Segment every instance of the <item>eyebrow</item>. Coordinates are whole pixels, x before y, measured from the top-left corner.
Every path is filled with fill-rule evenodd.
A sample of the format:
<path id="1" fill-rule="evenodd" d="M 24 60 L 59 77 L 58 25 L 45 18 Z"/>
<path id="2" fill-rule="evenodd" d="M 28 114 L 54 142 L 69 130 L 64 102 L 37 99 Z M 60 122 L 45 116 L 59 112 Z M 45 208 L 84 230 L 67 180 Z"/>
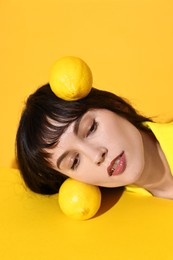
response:
<path id="1" fill-rule="evenodd" d="M 83 115 L 78 118 L 75 122 L 73 132 L 74 130 L 75 135 L 78 135 L 79 130 L 79 126 L 82 119 L 85 114 L 85 112 Z"/>
<path id="2" fill-rule="evenodd" d="M 63 160 L 69 153 L 69 151 L 64 152 L 57 160 L 57 163 L 56 164 L 59 169 L 60 169 L 60 165 Z"/>
<path id="3" fill-rule="evenodd" d="M 76 135 L 78 135 L 79 130 L 79 126 L 82 119 L 84 115 L 84 114 L 78 118 L 75 122 L 74 126 L 73 131 L 75 134 Z M 61 163 L 64 159 L 69 153 L 69 151 L 67 151 L 63 153 L 57 160 L 56 164 L 59 169 L 60 169 L 60 165 Z"/>

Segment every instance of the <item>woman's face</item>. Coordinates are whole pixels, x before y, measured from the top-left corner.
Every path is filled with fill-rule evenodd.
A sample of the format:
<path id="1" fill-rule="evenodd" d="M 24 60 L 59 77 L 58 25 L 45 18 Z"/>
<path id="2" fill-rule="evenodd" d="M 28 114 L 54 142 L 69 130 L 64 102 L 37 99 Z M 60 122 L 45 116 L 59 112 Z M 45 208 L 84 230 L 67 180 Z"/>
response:
<path id="1" fill-rule="evenodd" d="M 51 163 L 55 169 L 70 177 L 83 182 L 95 185 L 107 187 L 116 187 L 123 186 L 134 183 L 140 178 L 144 168 L 144 154 L 142 138 L 140 131 L 127 120 L 108 110 L 104 109 L 94 109 L 96 110 L 91 110 L 86 113 L 78 120 L 72 123 L 61 137 L 57 146 L 52 149 Z"/>

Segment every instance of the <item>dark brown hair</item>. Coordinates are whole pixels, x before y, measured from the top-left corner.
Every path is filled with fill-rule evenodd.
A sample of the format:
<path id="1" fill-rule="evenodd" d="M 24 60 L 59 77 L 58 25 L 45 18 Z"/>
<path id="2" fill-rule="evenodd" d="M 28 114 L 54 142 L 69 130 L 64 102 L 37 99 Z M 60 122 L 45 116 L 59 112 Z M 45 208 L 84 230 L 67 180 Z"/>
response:
<path id="1" fill-rule="evenodd" d="M 24 110 L 21 117 L 16 138 L 16 148 L 18 165 L 26 185 L 34 192 L 44 194 L 52 194 L 57 193 L 61 184 L 67 177 L 52 168 L 49 162 L 50 153 L 46 151 L 52 148 L 69 125 L 89 110 L 94 108 L 101 109 L 107 109 L 125 118 L 140 130 L 148 131 L 148 129 L 143 126 L 142 122 L 149 120 L 149 119 L 137 113 L 135 109 L 130 104 L 120 97 L 112 93 L 105 91 L 103 91 L 93 88 L 87 97 L 77 101 L 65 101 L 57 97 L 51 90 L 49 84 L 46 84 L 38 89 L 36 92 L 29 96 Z M 59 123 L 57 127 L 55 121 Z"/>

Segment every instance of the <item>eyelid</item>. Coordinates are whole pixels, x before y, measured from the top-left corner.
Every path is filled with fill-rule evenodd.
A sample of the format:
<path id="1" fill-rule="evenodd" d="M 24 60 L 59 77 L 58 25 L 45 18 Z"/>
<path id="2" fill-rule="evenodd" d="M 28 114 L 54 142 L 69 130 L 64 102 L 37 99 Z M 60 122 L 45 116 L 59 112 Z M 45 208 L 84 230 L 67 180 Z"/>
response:
<path id="1" fill-rule="evenodd" d="M 80 116 L 75 122 L 74 126 L 74 130 L 73 130 L 76 136 L 77 135 L 78 135 L 79 130 L 79 126 L 82 119 L 84 115 Z M 59 169 L 60 169 L 60 165 L 64 159 L 69 153 L 69 151 L 67 151 L 61 155 L 57 160 L 56 164 Z"/>
<path id="2" fill-rule="evenodd" d="M 75 121 L 74 128 L 74 130 L 73 130 L 76 136 L 77 135 L 78 135 L 79 130 L 79 126 L 82 119 L 85 114 L 81 116 Z M 60 165 L 64 159 L 69 153 L 69 151 L 67 151 L 61 155 L 57 160 L 56 165 L 59 169 L 61 169 L 60 166 Z"/>
<path id="3" fill-rule="evenodd" d="M 59 169 L 60 169 L 60 166 L 65 157 L 69 154 L 69 151 L 67 151 L 61 155 L 57 160 L 57 163 L 56 164 Z"/>
<path id="4" fill-rule="evenodd" d="M 97 123 L 95 119 L 93 119 L 92 123 L 89 128 L 86 134 L 86 137 L 88 137 L 88 136 L 96 131 L 98 126 L 98 121 Z M 93 129 L 91 132 L 92 127 Z"/>
<path id="5" fill-rule="evenodd" d="M 75 135 L 78 135 L 79 131 L 79 129 L 80 123 L 82 119 L 85 114 L 81 116 L 75 121 L 74 127 L 74 131 Z"/>
<path id="6" fill-rule="evenodd" d="M 75 170 L 79 164 L 80 160 L 79 158 L 79 154 L 77 153 L 76 152 L 74 158 L 72 162 L 72 166 L 70 166 L 70 169 Z M 61 166 L 62 161 L 71 153 L 68 151 L 64 153 L 57 159 L 57 166 L 60 170 L 61 169 L 60 164 Z M 76 159 L 76 157 L 78 161 L 76 166 L 75 164 L 74 166 L 74 163 Z"/>
<path id="7" fill-rule="evenodd" d="M 77 153 L 74 158 L 71 168 L 72 170 L 76 170 L 80 162 L 80 158 L 78 153 Z M 77 158 L 77 163 L 75 163 L 75 161 Z"/>
<path id="8" fill-rule="evenodd" d="M 75 122 L 73 132 L 74 130 L 75 135 L 79 135 L 80 125 L 81 122 L 83 118 L 86 114 L 85 112 L 84 114 L 79 117 Z M 57 160 L 56 164 L 59 169 L 61 169 L 60 166 L 62 162 L 65 158 L 65 157 L 69 155 L 70 151 L 67 151 L 61 155 Z M 94 133 L 97 128 L 98 124 L 95 119 L 92 119 L 92 123 L 91 126 L 90 126 L 88 131 L 90 131 L 90 129 L 94 126 L 92 125 L 96 125 L 96 127 L 94 131 Z M 86 136 L 87 137 L 89 134 L 86 135 Z"/>

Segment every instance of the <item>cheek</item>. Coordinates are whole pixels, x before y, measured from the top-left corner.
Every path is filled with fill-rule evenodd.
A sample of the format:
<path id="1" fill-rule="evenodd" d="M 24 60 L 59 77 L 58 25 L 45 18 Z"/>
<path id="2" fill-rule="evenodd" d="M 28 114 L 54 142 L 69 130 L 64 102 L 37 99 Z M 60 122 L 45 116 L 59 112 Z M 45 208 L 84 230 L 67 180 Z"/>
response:
<path id="1" fill-rule="evenodd" d="M 142 137 L 140 131 L 132 124 L 127 121 L 128 120 L 123 119 L 119 119 L 117 123 L 117 127 L 115 129 L 115 137 L 118 143 L 119 142 L 123 143 L 127 146 L 135 149 L 137 147 L 142 145 Z"/>
<path id="2" fill-rule="evenodd" d="M 128 130 L 127 132 L 129 122 L 123 119 L 124 118 L 117 117 L 114 113 L 112 117 L 108 117 L 108 119 L 105 118 L 104 123 L 103 125 L 102 123 L 102 128 L 99 134 L 102 140 L 103 140 L 106 142 L 111 143 L 117 141 L 118 143 L 121 138 L 121 142 L 126 137 Z"/>
<path id="3" fill-rule="evenodd" d="M 105 168 L 103 167 L 99 167 L 94 164 L 89 160 L 86 158 L 84 159 L 83 159 L 80 165 L 76 171 L 71 171 L 67 173 L 69 177 L 71 177 L 79 181 L 94 185 L 98 183 L 98 180 L 104 176 L 105 178 Z"/>

